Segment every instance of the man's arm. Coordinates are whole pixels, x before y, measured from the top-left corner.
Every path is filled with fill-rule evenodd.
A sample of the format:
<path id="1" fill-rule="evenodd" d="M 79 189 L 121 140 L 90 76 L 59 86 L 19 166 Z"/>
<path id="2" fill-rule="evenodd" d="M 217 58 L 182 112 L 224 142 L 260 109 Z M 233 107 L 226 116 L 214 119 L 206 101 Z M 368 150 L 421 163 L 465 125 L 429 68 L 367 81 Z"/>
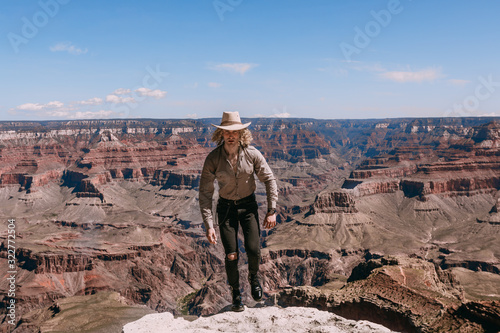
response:
<path id="1" fill-rule="evenodd" d="M 276 224 L 276 204 L 278 197 L 277 185 L 276 180 L 272 171 L 262 154 L 257 150 L 255 150 L 256 156 L 254 163 L 254 169 L 257 176 L 259 180 L 265 184 L 268 207 L 268 212 L 264 220 L 264 227 L 267 229 L 274 227 Z"/>
<path id="2" fill-rule="evenodd" d="M 200 180 L 199 193 L 199 199 L 200 209 L 202 217 L 205 227 L 207 231 L 207 237 L 211 243 L 216 244 L 216 238 L 215 231 L 213 226 L 212 205 L 212 200 L 214 191 L 215 169 L 216 169 L 213 161 L 210 157 L 212 156 L 210 154 L 206 159 L 203 167 Z"/>
<path id="3" fill-rule="evenodd" d="M 259 180 L 265 184 L 267 197 L 268 209 L 275 209 L 278 196 L 277 185 L 276 180 L 273 173 L 271 169 L 267 163 L 263 155 L 255 148 L 254 170 Z"/>

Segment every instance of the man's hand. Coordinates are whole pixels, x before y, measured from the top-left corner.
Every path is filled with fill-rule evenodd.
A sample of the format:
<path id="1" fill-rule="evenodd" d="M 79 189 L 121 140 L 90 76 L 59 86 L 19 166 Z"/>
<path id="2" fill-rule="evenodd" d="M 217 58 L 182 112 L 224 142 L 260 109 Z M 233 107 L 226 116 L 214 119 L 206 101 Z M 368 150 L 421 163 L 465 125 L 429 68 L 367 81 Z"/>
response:
<path id="1" fill-rule="evenodd" d="M 210 228 L 206 233 L 208 240 L 211 244 L 217 244 L 217 238 L 216 233 L 214 228 Z"/>
<path id="2" fill-rule="evenodd" d="M 271 213 L 267 213 L 265 218 L 264 221 L 264 228 L 269 229 L 273 228 L 276 224 L 276 213 L 270 214 Z"/>

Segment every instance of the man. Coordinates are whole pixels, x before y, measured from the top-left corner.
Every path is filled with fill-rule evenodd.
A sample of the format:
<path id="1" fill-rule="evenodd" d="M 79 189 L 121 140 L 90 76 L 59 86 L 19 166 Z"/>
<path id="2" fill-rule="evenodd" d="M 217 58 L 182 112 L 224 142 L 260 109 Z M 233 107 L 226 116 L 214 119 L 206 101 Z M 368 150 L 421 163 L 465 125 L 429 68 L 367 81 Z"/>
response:
<path id="1" fill-rule="evenodd" d="M 238 230 L 241 225 L 244 237 L 244 244 L 248 259 L 249 279 L 252 297 L 257 301 L 262 300 L 262 288 L 257 274 L 259 269 L 260 259 L 260 226 L 258 216 L 258 207 L 254 192 L 256 187 L 254 174 L 265 184 L 267 197 L 267 212 L 263 225 L 267 229 L 273 228 L 276 224 L 277 185 L 273 173 L 261 153 L 254 147 L 249 145 L 252 140 L 252 135 L 247 128 L 251 123 L 242 124 L 238 112 L 224 112 L 221 123 L 213 134 L 212 138 L 218 145 L 206 158 L 201 175 L 199 199 L 201 212 L 206 231 L 207 238 L 211 244 L 216 244 L 217 238 L 213 224 L 212 209 L 212 201 L 214 190 L 214 182 L 216 178 L 219 186 L 219 197 L 217 205 L 217 215 L 221 238 L 225 251 L 225 267 L 228 281 L 232 291 L 232 311 L 244 311 L 239 282 L 238 259 Z"/>

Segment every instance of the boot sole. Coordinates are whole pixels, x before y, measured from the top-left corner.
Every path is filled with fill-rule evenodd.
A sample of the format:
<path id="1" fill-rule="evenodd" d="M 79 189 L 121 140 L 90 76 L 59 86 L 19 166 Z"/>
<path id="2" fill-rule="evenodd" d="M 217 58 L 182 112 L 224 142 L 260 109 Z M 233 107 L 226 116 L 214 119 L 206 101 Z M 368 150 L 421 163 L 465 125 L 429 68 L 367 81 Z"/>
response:
<path id="1" fill-rule="evenodd" d="M 242 307 L 233 307 L 232 306 L 231 311 L 236 312 L 240 312 L 244 311 L 244 306 L 240 306 Z"/>

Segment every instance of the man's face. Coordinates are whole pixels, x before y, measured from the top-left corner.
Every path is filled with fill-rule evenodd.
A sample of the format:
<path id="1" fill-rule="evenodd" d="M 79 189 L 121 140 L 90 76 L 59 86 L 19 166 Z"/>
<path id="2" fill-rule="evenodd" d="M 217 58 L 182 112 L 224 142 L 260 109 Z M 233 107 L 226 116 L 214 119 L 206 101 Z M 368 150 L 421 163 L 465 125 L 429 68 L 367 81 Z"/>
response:
<path id="1" fill-rule="evenodd" d="M 223 136 L 225 143 L 231 146 L 233 145 L 237 145 L 239 141 L 240 135 L 239 131 L 233 131 L 223 130 Z"/>

